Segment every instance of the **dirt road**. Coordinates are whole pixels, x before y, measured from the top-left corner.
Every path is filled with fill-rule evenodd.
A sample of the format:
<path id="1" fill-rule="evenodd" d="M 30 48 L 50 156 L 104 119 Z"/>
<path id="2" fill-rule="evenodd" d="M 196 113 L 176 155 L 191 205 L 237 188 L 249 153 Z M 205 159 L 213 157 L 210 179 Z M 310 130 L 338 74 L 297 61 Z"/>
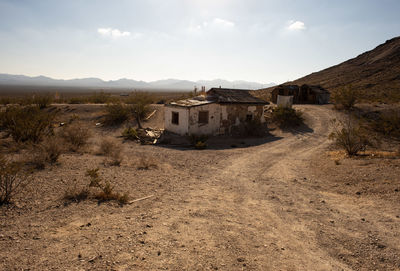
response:
<path id="1" fill-rule="evenodd" d="M 304 113 L 307 126 L 293 133 L 272 132 L 274 136 L 268 143 L 239 148 L 209 149 L 201 151 L 129 144 L 125 152 L 128 156 L 120 168 L 103 168 L 104 174 L 111 178 L 121 187 L 135 192 L 134 198 L 154 194 L 153 198 L 119 208 L 112 204 L 97 205 L 91 201 L 62 206 L 56 201 L 63 195 L 54 177 L 82 176 L 85 168 L 99 165 L 101 158 L 91 155 L 65 156 L 60 166 L 41 173 L 47 197 L 32 196 L 29 200 L 30 211 L 7 214 L 1 225 L 0 248 L 7 248 L 7 252 L 0 256 L 0 265 L 6 270 L 39 269 L 66 270 L 372 270 L 395 270 L 400 267 L 400 222 L 399 193 L 393 192 L 393 181 L 389 185 L 388 192 L 370 195 L 359 187 L 359 176 L 375 176 L 373 187 L 379 187 L 378 182 L 400 175 L 400 165 L 397 160 L 382 160 L 381 164 L 368 164 L 369 172 L 364 172 L 366 162 L 349 160 L 346 165 L 336 166 L 326 156 L 330 121 L 333 111 L 327 106 L 298 106 Z M 160 164 L 157 170 L 139 171 L 134 168 L 135 162 L 132 154 L 157 157 Z M 237 144 L 247 144 L 249 140 L 238 140 Z M 378 177 L 373 175 L 377 168 L 381 170 Z"/>

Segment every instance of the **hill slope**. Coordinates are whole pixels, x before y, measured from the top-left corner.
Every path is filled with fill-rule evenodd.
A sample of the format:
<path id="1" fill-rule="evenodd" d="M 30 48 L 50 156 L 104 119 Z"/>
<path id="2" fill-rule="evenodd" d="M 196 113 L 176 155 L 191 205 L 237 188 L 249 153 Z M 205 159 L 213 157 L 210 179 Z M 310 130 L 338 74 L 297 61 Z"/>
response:
<path id="1" fill-rule="evenodd" d="M 374 49 L 364 53 L 354 58 L 337 65 L 293 81 L 297 84 L 319 84 L 333 92 L 339 88 L 351 84 L 354 89 L 361 91 L 367 100 L 379 100 L 384 101 L 390 99 L 395 99 L 400 100 L 400 37 L 396 37 L 378 46 Z"/>
<path id="2" fill-rule="evenodd" d="M 362 100 L 367 101 L 396 102 L 400 102 L 400 37 L 396 37 L 378 46 L 374 49 L 342 63 L 298 79 L 290 83 L 301 85 L 308 84 L 320 85 L 334 93 L 338 89 L 351 84 L 353 88 L 361 92 L 361 96 Z M 259 91 L 258 96 L 264 96 L 263 90 Z"/>

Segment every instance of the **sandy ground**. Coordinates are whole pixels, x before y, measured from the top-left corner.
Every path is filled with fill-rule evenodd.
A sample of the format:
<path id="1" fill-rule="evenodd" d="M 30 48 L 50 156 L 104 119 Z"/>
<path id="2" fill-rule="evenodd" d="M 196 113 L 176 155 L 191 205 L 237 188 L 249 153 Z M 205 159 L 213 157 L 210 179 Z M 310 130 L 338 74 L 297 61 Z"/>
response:
<path id="1" fill-rule="evenodd" d="M 18 196 L 15 206 L 0 207 L 0 270 L 400 270 L 400 161 L 392 157 L 370 156 L 355 158 L 340 157 L 336 164 L 331 156 L 332 145 L 327 136 L 330 131 L 328 123 L 334 114 L 329 106 L 298 105 L 304 113 L 307 126 L 291 132 L 271 131 L 272 135 L 263 139 L 220 139 L 210 143 L 210 148 L 202 151 L 165 145 L 144 146 L 131 142 L 124 142 L 124 160 L 120 167 L 104 166 L 104 157 L 95 154 L 98 143 L 104 136 L 118 137 L 122 129 L 94 128 L 90 148 L 83 154 L 63 154 L 59 164 L 34 173 L 35 180 L 26 192 Z M 83 185 L 87 181 L 85 170 L 100 167 L 102 177 L 113 182 L 117 191 L 130 193 L 131 199 L 154 196 L 122 207 L 113 202 L 99 203 L 93 200 L 67 204 L 63 198 L 67 183 L 75 179 Z M 99 118 L 99 109 L 75 105 L 69 113 L 82 114 L 83 118 L 92 128 Z M 137 170 L 138 159 L 145 156 L 157 163 L 157 169 Z M 162 123 L 161 107 L 158 114 L 146 125 L 154 127 Z"/>

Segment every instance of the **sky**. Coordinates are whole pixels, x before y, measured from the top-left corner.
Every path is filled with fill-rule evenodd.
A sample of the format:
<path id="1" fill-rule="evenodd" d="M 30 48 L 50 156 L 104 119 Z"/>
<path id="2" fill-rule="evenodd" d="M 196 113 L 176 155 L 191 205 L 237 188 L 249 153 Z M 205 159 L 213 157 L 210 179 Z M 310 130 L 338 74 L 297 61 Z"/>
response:
<path id="1" fill-rule="evenodd" d="M 337 64 L 373 48 L 389 39 L 400 35 L 400 0 L 394 0 L 275 0 L 70 0 L 0 0 L 0 73 L 21 74 L 32 76 L 43 75 L 58 79 L 97 77 L 107 81 L 125 78 L 148 81 L 171 78 L 191 80 L 208 80 L 217 79 L 253 81 L 263 83 L 281 83 L 292 80 Z"/>

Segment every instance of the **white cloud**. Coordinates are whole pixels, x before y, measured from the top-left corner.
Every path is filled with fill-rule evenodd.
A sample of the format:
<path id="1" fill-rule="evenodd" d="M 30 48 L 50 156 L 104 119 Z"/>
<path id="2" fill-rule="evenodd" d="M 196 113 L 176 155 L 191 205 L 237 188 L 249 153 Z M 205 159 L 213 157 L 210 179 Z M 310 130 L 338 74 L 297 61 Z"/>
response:
<path id="1" fill-rule="evenodd" d="M 98 28 L 97 31 L 100 35 L 107 37 L 118 38 L 122 37 L 126 37 L 131 36 L 131 33 L 127 31 L 120 31 L 119 29 L 107 28 Z M 135 33 L 134 38 L 138 38 L 137 37 L 138 34 L 142 35 L 139 33 Z"/>
<path id="2" fill-rule="evenodd" d="M 304 23 L 304 22 L 299 21 L 295 21 L 291 20 L 293 21 L 289 21 L 289 26 L 287 28 L 290 30 L 305 30 L 306 28 L 305 24 Z"/>
<path id="3" fill-rule="evenodd" d="M 235 23 L 224 19 L 219 18 L 215 18 L 213 21 L 213 24 L 224 27 L 230 28 L 235 26 Z"/>
<path id="4" fill-rule="evenodd" d="M 225 30 L 232 29 L 235 25 L 235 23 L 231 21 L 219 18 L 214 18 L 213 20 L 209 21 L 205 21 L 200 24 L 196 24 L 192 20 L 189 27 L 188 28 L 189 32 L 196 33 L 201 33 L 206 30 L 213 30 L 211 29 L 218 30 Z"/>

